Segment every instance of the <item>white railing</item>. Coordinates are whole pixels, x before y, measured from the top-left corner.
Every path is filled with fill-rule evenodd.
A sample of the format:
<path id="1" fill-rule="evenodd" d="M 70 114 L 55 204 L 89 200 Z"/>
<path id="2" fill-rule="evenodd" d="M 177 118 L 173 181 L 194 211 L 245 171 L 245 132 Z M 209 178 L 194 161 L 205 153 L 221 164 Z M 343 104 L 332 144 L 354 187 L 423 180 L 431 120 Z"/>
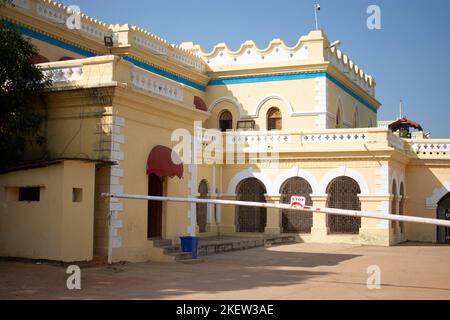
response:
<path id="1" fill-rule="evenodd" d="M 162 96 L 166 98 L 178 101 L 183 101 L 183 90 L 182 86 L 177 84 L 174 82 L 167 81 L 152 75 L 149 73 L 145 74 L 141 72 L 132 71 L 130 75 L 130 80 L 132 85 L 137 88 Z"/>
<path id="2" fill-rule="evenodd" d="M 437 155 L 450 155 L 450 141 L 446 143 L 441 143 L 438 141 L 433 142 L 433 140 L 429 141 L 431 142 L 419 142 L 421 143 L 412 142 L 411 145 L 412 150 L 418 154 Z"/>
<path id="3" fill-rule="evenodd" d="M 54 83 L 60 82 L 71 81 L 78 81 L 83 79 L 83 66 L 75 66 L 71 67 L 68 67 L 54 68 L 43 70 L 43 73 L 49 77 Z"/>
<path id="4" fill-rule="evenodd" d="M 354 131 L 348 132 L 343 131 L 342 133 L 324 133 L 304 134 L 300 135 L 302 143 L 328 143 L 333 142 L 331 143 L 338 142 L 364 142 L 368 141 L 369 135 L 367 131 L 355 132 Z"/>

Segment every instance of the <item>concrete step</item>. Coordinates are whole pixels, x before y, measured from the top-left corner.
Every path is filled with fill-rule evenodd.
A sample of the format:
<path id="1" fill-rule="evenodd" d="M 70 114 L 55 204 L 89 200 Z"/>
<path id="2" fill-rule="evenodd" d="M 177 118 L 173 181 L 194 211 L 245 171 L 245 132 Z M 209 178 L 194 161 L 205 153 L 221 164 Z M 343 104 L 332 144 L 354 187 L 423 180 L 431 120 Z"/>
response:
<path id="1" fill-rule="evenodd" d="M 296 242 L 295 237 L 294 235 L 279 235 L 281 236 L 277 236 L 271 237 L 266 239 L 265 244 L 268 245 L 287 244 L 294 243 Z"/>
<path id="2" fill-rule="evenodd" d="M 175 261 L 178 263 L 189 264 L 199 264 L 204 262 L 204 260 L 200 258 L 196 258 L 198 259 L 184 259 Z"/>
<path id="3" fill-rule="evenodd" d="M 163 249 L 164 254 L 168 254 L 176 252 L 180 252 L 180 246 L 178 245 L 172 245 L 168 246 L 161 246 L 158 248 Z"/>
<path id="4" fill-rule="evenodd" d="M 153 239 L 155 240 L 150 239 L 155 247 L 164 247 L 173 245 L 171 240 L 159 239 Z"/>
<path id="5" fill-rule="evenodd" d="M 183 260 L 187 260 L 192 259 L 192 253 L 190 252 L 174 252 L 167 254 L 167 255 L 175 257 L 175 261 Z"/>
<path id="6" fill-rule="evenodd" d="M 199 256 L 205 256 L 220 253 L 235 251 L 245 250 L 258 247 L 277 245 L 296 243 L 295 236 L 293 235 L 276 235 L 276 236 L 256 238 L 243 238 L 238 240 L 234 239 L 225 239 L 222 241 L 215 241 L 203 243 L 200 240 L 199 249 Z"/>

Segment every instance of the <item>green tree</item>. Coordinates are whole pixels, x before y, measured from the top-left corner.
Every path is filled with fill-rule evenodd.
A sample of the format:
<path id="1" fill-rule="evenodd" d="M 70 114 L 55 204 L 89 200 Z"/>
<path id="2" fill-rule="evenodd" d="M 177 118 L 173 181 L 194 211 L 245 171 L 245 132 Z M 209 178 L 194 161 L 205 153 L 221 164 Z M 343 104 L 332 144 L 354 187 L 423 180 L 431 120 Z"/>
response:
<path id="1" fill-rule="evenodd" d="M 0 139 L 0 167 L 12 165 L 23 161 L 26 148 L 28 144 L 42 144 L 45 140 L 41 133 L 42 124 L 44 120 L 44 114 L 37 99 L 45 88 L 51 85 L 51 81 L 41 70 L 31 63 L 32 57 L 38 54 L 38 49 L 21 35 L 20 31 L 8 25 L 4 20 L 0 20 Z M 4 0 L 0 0 L 1 7 Z"/>

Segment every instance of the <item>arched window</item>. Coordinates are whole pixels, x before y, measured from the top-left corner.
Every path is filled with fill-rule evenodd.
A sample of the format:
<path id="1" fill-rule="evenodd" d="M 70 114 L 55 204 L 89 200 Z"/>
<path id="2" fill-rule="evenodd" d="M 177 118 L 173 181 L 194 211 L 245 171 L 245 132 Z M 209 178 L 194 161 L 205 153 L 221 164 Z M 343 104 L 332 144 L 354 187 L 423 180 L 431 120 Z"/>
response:
<path id="1" fill-rule="evenodd" d="M 437 218 L 440 219 L 450 221 L 450 192 L 449 192 L 438 202 L 437 213 Z M 450 228 L 445 227 L 441 226 L 437 226 L 437 242 L 440 243 L 450 243 Z"/>
<path id="2" fill-rule="evenodd" d="M 236 216 L 235 223 L 237 232 L 259 232 L 261 233 L 265 231 L 266 221 L 267 218 L 266 213 L 266 208 L 242 206 L 236 206 Z M 239 201 L 265 202 L 266 189 L 263 183 L 259 180 L 255 178 L 247 178 L 239 183 L 236 191 L 237 197 Z"/>
<path id="3" fill-rule="evenodd" d="M 327 201 L 327 207 L 334 208 L 361 211 L 361 204 L 357 195 L 362 192 L 357 182 L 351 178 L 346 176 L 342 176 L 336 178 L 330 182 L 327 188 L 327 192 L 328 196 Z M 328 226 L 330 230 L 330 233 L 339 234 L 358 234 L 361 226 L 361 217 L 353 217 L 333 215 L 328 215 Z"/>
<path id="4" fill-rule="evenodd" d="M 274 107 L 274 108 L 269 109 L 268 113 L 267 114 L 267 130 L 282 130 L 282 115 L 279 109 Z"/>
<path id="5" fill-rule="evenodd" d="M 226 110 L 222 112 L 219 117 L 219 126 L 221 131 L 224 132 L 228 130 L 232 130 L 233 126 L 233 121 L 232 114 L 228 111 Z"/>
<path id="6" fill-rule="evenodd" d="M 405 198 L 404 186 L 403 181 L 400 186 L 400 192 L 399 192 L 401 199 L 400 197 L 399 210 L 399 215 L 404 215 L 404 209 L 406 197 Z M 405 223 L 401 222 L 399 224 L 400 229 L 400 233 L 404 233 L 404 224 Z"/>
<path id="7" fill-rule="evenodd" d="M 342 113 L 341 108 L 338 108 L 336 116 L 335 128 L 340 129 L 338 128 L 342 128 Z"/>
<path id="8" fill-rule="evenodd" d="M 207 207 L 208 205 L 204 203 L 197 203 L 196 206 L 196 210 L 197 224 L 199 227 L 199 232 L 206 232 L 207 218 Z M 207 199 L 208 197 L 208 184 L 206 180 L 202 180 L 199 185 L 198 192 L 200 194 L 199 198 L 202 199 Z"/>
<path id="9" fill-rule="evenodd" d="M 359 128 L 359 113 L 357 107 L 354 112 L 353 119 L 353 128 Z"/>
<path id="10" fill-rule="evenodd" d="M 312 212 L 304 212 L 285 209 L 281 209 L 282 217 L 282 232 L 289 233 L 311 233 L 313 217 Z M 310 195 L 312 193 L 312 189 L 309 183 L 305 179 L 298 177 L 294 177 L 285 181 L 281 187 L 280 191 L 281 197 L 281 203 L 290 203 L 291 196 L 302 196 L 306 198 L 306 205 L 312 206 L 312 203 Z"/>
<path id="11" fill-rule="evenodd" d="M 396 181 L 394 178 L 392 185 L 392 191 L 391 210 L 391 214 L 397 214 L 397 188 Z M 391 226 L 393 229 L 394 230 L 394 234 L 396 234 L 398 230 L 397 227 L 397 221 L 391 221 Z"/>

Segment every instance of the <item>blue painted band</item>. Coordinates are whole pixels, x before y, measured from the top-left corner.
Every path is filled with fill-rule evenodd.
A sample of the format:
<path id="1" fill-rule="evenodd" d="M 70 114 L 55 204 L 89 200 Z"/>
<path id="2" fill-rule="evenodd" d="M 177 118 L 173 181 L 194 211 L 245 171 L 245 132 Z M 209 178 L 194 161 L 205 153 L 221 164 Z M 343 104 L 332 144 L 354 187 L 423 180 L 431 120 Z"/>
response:
<path id="1" fill-rule="evenodd" d="M 15 24 L 9 21 L 5 20 L 0 20 L 1 23 L 10 28 L 19 30 L 23 34 L 33 38 L 53 45 L 86 57 L 93 57 L 97 55 L 92 52 L 82 49 L 46 35 L 29 29 Z M 191 81 L 162 70 L 144 63 L 138 61 L 127 56 L 123 58 L 137 66 L 154 73 L 162 76 L 169 79 L 182 83 L 189 86 L 201 91 L 206 91 L 206 87 L 198 84 Z"/>
<path id="2" fill-rule="evenodd" d="M 375 108 L 367 102 L 352 91 L 346 87 L 336 79 L 330 75 L 328 74 L 326 74 L 326 76 L 329 80 L 335 84 L 344 91 L 352 97 L 368 108 L 372 111 L 376 113 L 377 113 L 377 109 Z"/>
<path id="3" fill-rule="evenodd" d="M 206 91 L 206 87 L 198 84 L 192 81 L 188 80 L 176 75 L 170 73 L 152 66 L 142 62 L 136 60 L 126 55 L 123 59 L 130 62 L 136 66 L 148 71 L 159 75 L 174 81 L 179 82 L 201 91 Z"/>
<path id="4" fill-rule="evenodd" d="M 18 30 L 25 35 L 33 38 L 56 46 L 61 48 L 75 53 L 87 57 L 93 57 L 97 55 L 94 53 L 77 47 L 46 35 L 15 24 L 6 20 L 2 20 L 2 23 L 9 28 Z"/>
<path id="5" fill-rule="evenodd" d="M 248 77 L 225 79 L 211 80 L 208 85 L 212 86 L 219 85 L 226 85 L 239 84 L 252 83 L 265 82 L 282 81 L 304 79 L 310 79 L 319 77 L 323 77 L 327 74 L 324 72 L 316 72 L 314 73 L 302 73 L 296 74 L 278 75 L 266 76 Z"/>
<path id="6" fill-rule="evenodd" d="M 313 73 L 303 73 L 295 74 L 279 75 L 265 76 L 247 77 L 237 78 L 223 79 L 211 80 L 208 85 L 212 86 L 223 85 L 243 84 L 250 83 L 268 82 L 279 81 L 283 81 L 305 79 L 311 79 L 321 77 L 326 77 L 352 97 L 377 114 L 377 109 L 371 105 L 362 98 L 352 91 L 345 86 L 332 76 L 325 72 L 315 72 Z"/>

